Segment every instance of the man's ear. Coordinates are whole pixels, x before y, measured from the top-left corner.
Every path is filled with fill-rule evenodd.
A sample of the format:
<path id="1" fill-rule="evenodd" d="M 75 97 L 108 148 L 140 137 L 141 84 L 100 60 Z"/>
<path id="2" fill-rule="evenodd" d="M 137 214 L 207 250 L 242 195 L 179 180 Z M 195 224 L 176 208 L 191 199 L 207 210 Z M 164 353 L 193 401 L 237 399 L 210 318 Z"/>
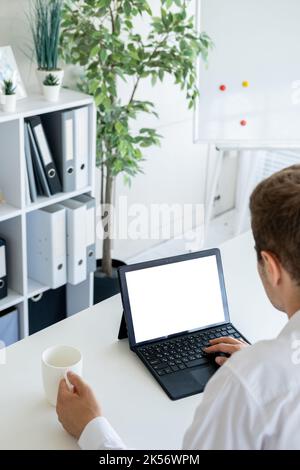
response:
<path id="1" fill-rule="evenodd" d="M 281 265 L 277 257 L 272 252 L 266 251 L 262 251 L 261 253 L 262 261 L 261 261 L 263 265 L 265 274 L 267 276 L 268 280 L 271 284 L 274 287 L 278 285 L 282 276 L 282 272 Z"/>

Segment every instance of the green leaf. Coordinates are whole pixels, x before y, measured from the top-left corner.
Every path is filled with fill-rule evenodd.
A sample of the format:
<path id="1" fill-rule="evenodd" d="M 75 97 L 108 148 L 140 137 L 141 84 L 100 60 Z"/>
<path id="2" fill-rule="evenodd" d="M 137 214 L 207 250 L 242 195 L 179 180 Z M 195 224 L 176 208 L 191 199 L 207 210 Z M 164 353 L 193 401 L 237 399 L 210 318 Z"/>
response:
<path id="1" fill-rule="evenodd" d="M 90 82 L 89 87 L 90 93 L 94 94 L 98 88 L 99 84 L 100 83 L 96 80 L 92 80 L 94 81 Z"/>
<path id="2" fill-rule="evenodd" d="M 100 58 L 102 62 L 106 62 L 105 61 L 107 58 L 107 51 L 103 48 L 101 48 L 100 54 Z"/>
<path id="3" fill-rule="evenodd" d="M 152 86 L 155 86 L 157 81 L 157 75 L 154 73 L 153 73 L 151 78 L 151 82 Z"/>
<path id="4" fill-rule="evenodd" d="M 167 28 L 168 26 L 168 22 L 167 13 L 165 9 L 161 9 L 161 17 L 163 25 Z"/>
<path id="5" fill-rule="evenodd" d="M 147 2 L 144 2 L 144 9 L 146 13 L 147 11 L 148 15 L 152 15 L 152 11 L 151 8 Z"/>
<path id="6" fill-rule="evenodd" d="M 115 128 L 119 134 L 123 133 L 124 129 L 123 124 L 122 126 L 121 122 L 118 121 L 117 123 L 116 121 Z"/>
<path id="7" fill-rule="evenodd" d="M 124 11 L 127 16 L 131 16 L 130 15 L 132 9 L 131 8 L 130 2 L 125 0 L 124 3 Z"/>
<path id="8" fill-rule="evenodd" d="M 103 101 L 102 95 L 100 94 L 99 94 L 95 96 L 95 102 L 96 106 L 99 106 Z"/>
<path id="9" fill-rule="evenodd" d="M 131 179 L 126 173 L 124 176 L 124 184 L 128 186 L 129 187 L 131 187 Z"/>

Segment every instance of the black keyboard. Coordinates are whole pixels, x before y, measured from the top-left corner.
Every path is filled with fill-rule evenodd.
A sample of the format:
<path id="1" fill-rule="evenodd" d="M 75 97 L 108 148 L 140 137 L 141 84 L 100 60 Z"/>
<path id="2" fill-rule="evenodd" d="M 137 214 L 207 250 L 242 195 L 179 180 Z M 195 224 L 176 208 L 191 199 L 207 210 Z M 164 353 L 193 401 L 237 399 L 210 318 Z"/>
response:
<path id="1" fill-rule="evenodd" d="M 176 372 L 188 368 L 206 364 L 210 361 L 209 356 L 202 349 L 209 345 L 209 340 L 225 336 L 230 336 L 236 338 L 241 338 L 241 335 L 235 330 L 231 324 L 227 324 L 219 327 L 189 334 L 179 337 L 140 347 L 138 351 L 150 368 L 151 368 L 160 376 Z"/>

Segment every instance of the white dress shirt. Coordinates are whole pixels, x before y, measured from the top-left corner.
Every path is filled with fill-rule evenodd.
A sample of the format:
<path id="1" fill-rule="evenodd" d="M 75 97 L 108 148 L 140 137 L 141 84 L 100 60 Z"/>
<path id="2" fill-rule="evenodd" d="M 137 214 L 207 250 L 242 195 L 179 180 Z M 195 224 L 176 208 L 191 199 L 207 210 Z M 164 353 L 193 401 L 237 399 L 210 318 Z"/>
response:
<path id="1" fill-rule="evenodd" d="M 205 449 L 300 449 L 299 425 L 300 421 L 300 310 L 292 317 L 276 339 L 261 341 L 236 353 L 218 370 L 207 384 L 200 403 L 196 410 L 192 424 L 186 433 L 183 442 L 183 450 Z M 125 445 L 104 417 L 96 418 L 87 425 L 78 441 L 81 449 L 126 449 Z"/>

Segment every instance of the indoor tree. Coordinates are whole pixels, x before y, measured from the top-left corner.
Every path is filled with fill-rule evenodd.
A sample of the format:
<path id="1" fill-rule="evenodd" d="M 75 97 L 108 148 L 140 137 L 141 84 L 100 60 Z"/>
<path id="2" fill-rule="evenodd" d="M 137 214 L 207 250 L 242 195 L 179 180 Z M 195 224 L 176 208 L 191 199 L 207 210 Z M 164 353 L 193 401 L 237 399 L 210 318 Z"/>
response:
<path id="1" fill-rule="evenodd" d="M 196 79 L 196 62 L 199 55 L 206 61 L 213 42 L 205 32 L 199 34 L 195 29 L 195 17 L 187 15 L 189 0 L 156 0 L 160 7 L 159 15 L 153 15 L 148 0 L 73 0 L 65 2 L 62 25 L 62 53 L 66 62 L 83 66 L 84 77 L 80 84 L 82 90 L 94 96 L 97 109 L 97 161 L 102 174 L 101 195 L 102 218 L 104 227 L 102 270 L 107 276 L 112 276 L 111 243 L 111 219 L 110 208 L 112 203 L 113 187 L 117 175 L 123 173 L 127 182 L 140 171 L 144 148 L 159 144 L 161 137 L 154 128 L 141 128 L 137 131 L 132 129 L 131 123 L 141 113 L 149 113 L 156 114 L 153 103 L 136 99 L 136 94 L 141 81 L 150 77 L 153 86 L 167 74 L 172 75 L 177 85 L 185 92 L 189 108 L 194 107 L 198 94 Z M 120 79 L 132 85 L 127 101 L 122 103 L 118 92 L 118 83 Z M 147 25 L 147 33 L 141 34 L 137 26 L 137 21 L 139 15 Z"/>

